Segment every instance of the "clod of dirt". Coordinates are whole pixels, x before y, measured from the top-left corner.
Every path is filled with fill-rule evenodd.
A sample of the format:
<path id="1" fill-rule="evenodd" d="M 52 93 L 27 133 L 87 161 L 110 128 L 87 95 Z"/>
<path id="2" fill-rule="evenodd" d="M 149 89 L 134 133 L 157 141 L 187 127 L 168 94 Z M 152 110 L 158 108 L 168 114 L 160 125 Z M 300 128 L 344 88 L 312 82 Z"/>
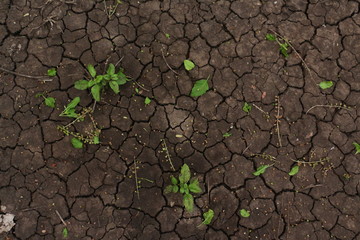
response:
<path id="1" fill-rule="evenodd" d="M 12 227 L 16 226 L 13 220 L 14 220 L 15 215 L 8 213 L 4 214 L 0 214 L 0 234 L 5 232 L 5 233 L 10 231 Z M 1 206 L 1 209 L 3 209 L 3 206 Z"/>

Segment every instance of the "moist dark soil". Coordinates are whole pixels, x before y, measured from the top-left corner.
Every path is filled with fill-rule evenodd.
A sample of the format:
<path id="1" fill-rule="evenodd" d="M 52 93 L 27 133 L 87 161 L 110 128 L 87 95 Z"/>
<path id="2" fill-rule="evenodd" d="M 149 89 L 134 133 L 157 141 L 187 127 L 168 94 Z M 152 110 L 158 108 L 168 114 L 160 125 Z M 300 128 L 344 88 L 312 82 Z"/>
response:
<path id="1" fill-rule="evenodd" d="M 183 1 L 175 0 L 124 0 L 118 5 L 109 0 L 2 0 L 0 4 L 0 67 L 18 73 L 0 72 L 0 203 L 2 212 L 15 214 L 15 225 L 11 231 L 0 235 L 0 239 L 63 239 L 64 222 L 68 231 L 68 239 L 167 239 L 299 239 L 303 240 L 360 239 L 360 161 L 352 143 L 360 141 L 360 24 L 359 1 L 343 0 L 214 0 Z M 81 96 L 81 107 L 93 107 L 93 101 L 88 91 L 75 90 L 73 83 L 88 76 L 85 66 L 92 63 L 100 73 L 111 63 L 119 65 L 132 80 L 122 87 L 118 96 L 107 89 L 95 106 L 93 117 L 102 129 L 98 146 L 86 144 L 83 149 L 72 149 L 70 138 L 57 130 L 57 125 L 65 125 L 73 120 L 58 116 L 70 99 Z M 194 211 L 189 213 L 184 210 L 180 194 L 164 194 L 165 187 L 170 184 L 170 175 L 177 176 L 184 162 L 198 178 L 203 192 L 195 195 Z M 290 40 L 289 57 L 282 56 L 276 42 L 267 41 L 265 36 L 273 31 Z M 189 97 L 194 81 L 209 78 L 210 90 L 199 98 Z M 16 74 L 43 75 L 51 68 L 57 68 L 57 75 L 49 81 L 23 77 Z M 216 213 L 210 225 L 197 227 L 210 207 Z M 46 107 L 37 92 L 56 98 L 56 108 Z M 271 165 L 264 174 L 256 177 L 252 174 L 260 165 Z M 185 59 L 191 59 L 197 66 L 188 72 L 182 64 Z M 323 81 L 332 81 L 334 86 L 323 91 L 318 84 Z M 290 169 L 299 163 L 300 167 L 297 175 L 289 176 Z M 253 107 L 248 114 L 242 110 L 245 101 Z M 87 122 L 76 123 L 76 129 L 85 131 Z M 248 210 L 251 217 L 243 218 L 240 209 Z M 345 104 L 351 108 L 335 108 L 334 104 Z M 113 14 L 105 13 L 111 6 L 116 9 Z M 148 106 L 144 102 L 146 96 L 153 100 Z M 171 162 L 164 150 L 165 141 Z"/>

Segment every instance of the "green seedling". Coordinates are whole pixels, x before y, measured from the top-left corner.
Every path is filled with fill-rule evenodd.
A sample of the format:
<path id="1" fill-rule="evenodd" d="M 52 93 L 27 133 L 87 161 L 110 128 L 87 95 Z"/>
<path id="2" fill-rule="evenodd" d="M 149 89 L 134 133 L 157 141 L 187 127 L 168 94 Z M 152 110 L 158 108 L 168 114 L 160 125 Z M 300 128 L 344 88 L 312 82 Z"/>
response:
<path id="1" fill-rule="evenodd" d="M 280 38 L 272 34 L 267 34 L 266 37 L 267 40 L 272 41 L 276 41 L 279 46 L 279 50 L 281 53 L 285 58 L 289 56 L 289 55 L 288 51 L 290 46 L 287 40 L 283 38 Z"/>
<path id="2" fill-rule="evenodd" d="M 188 71 L 192 70 L 195 66 L 195 64 L 190 60 L 184 60 L 184 66 L 187 71 Z"/>
<path id="3" fill-rule="evenodd" d="M 54 108 L 55 108 L 56 99 L 52 97 L 46 97 L 43 93 L 39 93 L 35 95 L 36 98 L 41 97 L 44 99 L 44 104 L 49 107 Z"/>
<path id="4" fill-rule="evenodd" d="M 65 226 L 62 231 L 62 234 L 63 238 L 67 238 L 68 236 L 68 230 Z"/>
<path id="5" fill-rule="evenodd" d="M 245 209 L 241 209 L 240 211 L 240 215 L 245 218 L 251 217 L 250 216 L 250 212 L 249 211 Z"/>
<path id="6" fill-rule="evenodd" d="M 355 148 L 356 152 L 354 153 L 356 154 L 360 153 L 360 144 L 356 143 L 358 142 L 353 142 L 353 144 Z"/>
<path id="7" fill-rule="evenodd" d="M 197 226 L 200 227 L 202 225 L 209 225 L 211 222 L 214 216 L 214 211 L 211 209 L 207 210 L 209 211 L 203 213 L 204 221 L 199 225 Z"/>
<path id="8" fill-rule="evenodd" d="M 252 173 L 254 176 L 258 176 L 264 173 L 265 173 L 266 169 L 272 166 L 273 166 L 273 164 L 271 165 L 262 165 L 258 167 L 256 171 Z"/>
<path id="9" fill-rule="evenodd" d="M 165 37 L 169 39 L 170 39 L 171 36 L 169 35 L 171 34 L 165 33 Z"/>
<path id="10" fill-rule="evenodd" d="M 52 68 L 47 70 L 47 74 L 49 77 L 53 77 L 56 76 L 57 72 L 56 68 Z"/>
<path id="11" fill-rule="evenodd" d="M 192 193 L 199 193 L 202 191 L 199 185 L 198 179 L 193 177 L 190 181 L 191 175 L 190 170 L 188 165 L 184 164 L 181 169 L 178 179 L 173 176 L 170 177 L 171 181 L 172 184 L 167 186 L 165 189 L 165 193 L 175 193 L 179 192 L 184 195 L 183 196 L 183 203 L 184 205 L 186 210 L 190 212 L 193 211 L 194 203 L 194 199 L 192 195 Z"/>
<path id="12" fill-rule="evenodd" d="M 90 63 L 87 67 L 88 72 L 89 71 L 91 78 L 90 80 L 79 80 L 75 82 L 75 88 L 79 90 L 87 90 L 89 87 L 93 98 L 97 101 L 101 101 L 101 93 L 104 89 L 104 88 L 108 86 L 112 89 L 114 93 L 118 94 L 120 90 L 119 91 L 119 86 L 126 84 L 129 80 L 127 76 L 123 73 L 123 69 L 121 69 L 116 73 L 115 65 L 109 64 L 106 74 L 102 75 L 98 75 L 94 67 Z"/>
<path id="13" fill-rule="evenodd" d="M 208 83 L 209 77 L 206 79 L 204 79 L 196 81 L 191 91 L 190 96 L 193 97 L 198 97 L 204 94 L 209 90 L 209 86 Z"/>
<path id="14" fill-rule="evenodd" d="M 150 104 L 152 100 L 148 97 L 146 97 L 144 101 L 145 105 L 149 105 Z"/>
<path id="15" fill-rule="evenodd" d="M 252 107 L 251 105 L 246 102 L 245 102 L 242 109 L 244 112 L 249 113 L 251 111 Z"/>
<path id="16" fill-rule="evenodd" d="M 80 97 L 76 97 L 66 106 L 64 106 L 64 110 L 63 111 L 59 116 L 74 118 L 78 118 L 80 114 L 76 113 L 76 109 L 75 109 L 77 105 L 78 105 L 80 101 Z"/>
<path id="17" fill-rule="evenodd" d="M 288 174 L 288 175 L 292 176 L 296 175 L 299 171 L 299 167 L 300 166 L 296 165 L 293 167 L 292 168 Z"/>
<path id="18" fill-rule="evenodd" d="M 227 132 L 223 134 L 224 139 L 225 138 L 229 138 L 228 137 L 232 136 L 232 134 Z"/>
<path id="19" fill-rule="evenodd" d="M 319 85 L 320 88 L 323 89 L 327 89 L 332 87 L 333 86 L 333 82 L 331 81 L 322 81 Z"/>

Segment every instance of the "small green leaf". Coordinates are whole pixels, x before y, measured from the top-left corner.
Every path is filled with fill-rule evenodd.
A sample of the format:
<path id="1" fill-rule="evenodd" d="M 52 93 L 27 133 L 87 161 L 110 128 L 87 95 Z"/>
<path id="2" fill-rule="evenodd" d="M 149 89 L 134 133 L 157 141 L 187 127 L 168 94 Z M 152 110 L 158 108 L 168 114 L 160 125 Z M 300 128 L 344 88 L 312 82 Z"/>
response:
<path id="1" fill-rule="evenodd" d="M 210 224 L 214 216 L 214 211 L 211 209 L 210 208 L 207 212 L 203 213 L 204 221 L 201 223 L 206 225 Z"/>
<path id="2" fill-rule="evenodd" d="M 89 81 L 85 80 L 80 80 L 76 81 L 74 85 L 75 89 L 82 90 L 84 90 L 90 87 L 89 85 Z"/>
<path id="3" fill-rule="evenodd" d="M 232 136 L 232 134 L 227 132 L 228 133 L 224 133 L 223 136 L 224 138 L 228 138 L 228 137 Z"/>
<path id="4" fill-rule="evenodd" d="M 179 180 L 181 184 L 183 184 L 187 183 L 190 179 L 191 174 L 190 171 L 189 166 L 186 164 L 184 164 L 181 169 L 180 175 L 179 176 Z"/>
<path id="5" fill-rule="evenodd" d="M 250 216 L 250 212 L 245 209 L 241 209 L 240 211 L 240 215 L 245 218 L 248 218 Z"/>
<path id="6" fill-rule="evenodd" d="M 171 193 L 173 190 L 173 185 L 169 185 L 165 188 L 164 193 L 166 194 Z"/>
<path id="7" fill-rule="evenodd" d="M 191 91 L 190 96 L 195 97 L 201 96 L 202 95 L 206 93 L 209 89 L 208 83 L 208 79 L 204 79 L 196 81 Z"/>
<path id="8" fill-rule="evenodd" d="M 52 77 L 56 76 L 57 72 L 56 68 L 52 68 L 47 70 L 47 75 L 51 77 Z"/>
<path id="9" fill-rule="evenodd" d="M 181 194 L 185 193 L 185 188 L 184 190 L 183 184 L 180 188 L 180 192 Z"/>
<path id="10" fill-rule="evenodd" d="M 319 85 L 321 89 L 327 89 L 332 87 L 333 86 L 333 82 L 331 81 L 324 81 L 319 84 Z"/>
<path id="11" fill-rule="evenodd" d="M 280 51 L 285 58 L 287 58 L 289 55 L 286 48 L 280 47 Z"/>
<path id="12" fill-rule="evenodd" d="M 358 142 L 353 142 L 353 144 L 356 150 L 356 153 L 354 154 L 356 154 L 360 153 L 360 144 L 356 143 Z"/>
<path id="13" fill-rule="evenodd" d="M 80 97 L 75 97 L 67 106 L 66 108 L 68 109 L 75 108 L 78 104 L 80 101 Z"/>
<path id="14" fill-rule="evenodd" d="M 114 64 L 109 64 L 109 66 L 107 70 L 107 74 L 111 75 L 114 74 L 115 74 L 115 68 Z"/>
<path id="15" fill-rule="evenodd" d="M 63 238 L 67 238 L 68 236 L 68 230 L 65 226 L 62 231 L 62 234 Z"/>
<path id="16" fill-rule="evenodd" d="M 251 105 L 246 102 L 245 102 L 242 109 L 244 112 L 249 113 L 251 111 L 252 107 Z"/>
<path id="17" fill-rule="evenodd" d="M 178 180 L 173 176 L 170 176 L 171 182 L 173 185 L 177 185 L 178 184 Z"/>
<path id="18" fill-rule="evenodd" d="M 169 39 L 170 39 L 170 34 L 166 33 L 165 32 L 165 37 Z"/>
<path id="19" fill-rule="evenodd" d="M 110 81 L 109 84 L 110 87 L 116 95 L 117 94 L 120 92 L 118 83 L 115 81 Z"/>
<path id="20" fill-rule="evenodd" d="M 37 93 L 35 96 L 35 98 L 38 98 L 44 96 L 44 94 L 42 93 Z"/>
<path id="21" fill-rule="evenodd" d="M 173 193 L 177 193 L 179 191 L 179 187 L 176 185 L 172 185 L 172 191 Z"/>
<path id="22" fill-rule="evenodd" d="M 190 194 L 185 194 L 183 197 L 183 203 L 185 207 L 185 208 L 188 212 L 192 212 L 193 211 L 194 203 L 194 199 L 192 195 Z"/>
<path id="23" fill-rule="evenodd" d="M 187 71 L 188 71 L 192 70 L 195 66 L 195 64 L 190 60 L 184 60 L 184 66 Z"/>
<path id="24" fill-rule="evenodd" d="M 288 174 L 291 176 L 293 176 L 297 174 L 299 170 L 299 166 L 297 165 L 296 165 L 293 167 L 292 168 Z"/>
<path id="25" fill-rule="evenodd" d="M 89 64 L 87 66 L 87 70 L 88 70 L 92 78 L 95 78 L 96 74 L 96 71 L 93 65 Z"/>
<path id="26" fill-rule="evenodd" d="M 144 101 L 145 105 L 146 105 L 150 104 L 152 100 L 148 97 L 146 97 Z"/>
<path id="27" fill-rule="evenodd" d="M 199 185 L 198 179 L 194 178 L 196 179 L 192 179 L 190 182 L 189 186 L 189 190 L 194 193 L 198 193 L 202 192 L 202 190 Z"/>
<path id="28" fill-rule="evenodd" d="M 275 41 L 276 39 L 275 35 L 271 34 L 266 34 L 266 39 L 270 41 Z"/>
<path id="29" fill-rule="evenodd" d="M 253 175 L 258 176 L 264 173 L 265 173 L 266 169 L 271 166 L 273 165 L 261 165 L 261 167 L 260 165 L 254 173 L 253 171 Z"/>
<path id="30" fill-rule="evenodd" d="M 183 186 L 183 187 L 185 194 L 189 194 L 190 193 L 188 184 L 186 182 Z"/>
<path id="31" fill-rule="evenodd" d="M 117 73 L 118 79 L 117 81 L 119 85 L 123 85 L 128 81 L 130 81 L 127 77 L 122 71 L 122 69 Z"/>
<path id="32" fill-rule="evenodd" d="M 100 95 L 101 85 L 97 84 L 95 85 L 91 88 L 91 92 L 94 99 L 99 102 L 100 100 Z"/>
<path id="33" fill-rule="evenodd" d="M 83 148 L 83 144 L 82 141 L 76 138 L 72 138 L 71 141 L 72 146 L 77 149 L 79 149 Z"/>
<path id="34" fill-rule="evenodd" d="M 55 102 L 56 102 L 55 98 L 51 97 L 49 97 L 45 98 L 45 102 L 44 100 L 46 106 L 53 108 L 55 108 Z"/>
<path id="35" fill-rule="evenodd" d="M 135 88 L 135 92 L 138 94 L 139 93 L 139 89 L 137 88 Z"/>

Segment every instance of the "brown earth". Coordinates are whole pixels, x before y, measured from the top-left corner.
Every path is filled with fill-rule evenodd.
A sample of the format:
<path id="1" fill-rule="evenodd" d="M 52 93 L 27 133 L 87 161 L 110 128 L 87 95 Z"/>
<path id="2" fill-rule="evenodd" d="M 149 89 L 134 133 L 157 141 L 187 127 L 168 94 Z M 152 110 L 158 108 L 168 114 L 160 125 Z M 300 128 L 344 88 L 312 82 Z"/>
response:
<path id="1" fill-rule="evenodd" d="M 360 239 L 360 161 L 354 150 L 353 141 L 360 142 L 360 73 L 360 24 L 359 1 L 343 0 L 265 0 L 131 1 L 124 0 L 110 19 L 105 12 L 104 0 L 2 0 L 0 4 L 0 67 L 23 74 L 44 75 L 49 68 L 57 67 L 57 77 L 45 82 L 1 72 L 0 82 L 0 205 L 5 206 L 7 212 L 15 214 L 16 225 L 11 232 L 1 235 L 2 239 L 62 239 L 63 224 L 57 214 L 57 210 L 68 225 L 69 239 L 299 239 L 323 240 L 332 239 Z M 92 64 L 101 72 L 107 64 L 119 61 L 126 74 L 150 91 L 139 88 L 133 81 L 123 86 L 118 96 L 108 90 L 96 107 L 94 117 L 102 128 L 101 145 L 88 145 L 83 149 L 72 149 L 70 139 L 56 129 L 57 125 L 70 123 L 69 119 L 58 116 L 69 99 L 81 96 L 81 106 L 92 106 L 93 102 L 88 92 L 74 89 L 72 84 L 86 75 L 85 65 Z M 171 174 L 177 175 L 182 163 L 187 163 L 199 179 L 203 192 L 195 197 L 195 211 L 190 213 L 185 212 L 180 197 L 175 194 L 162 194 Z M 286 37 L 306 62 L 310 72 L 293 49 L 287 59 L 280 54 L 276 43 L 264 39 L 271 29 Z M 209 77 L 210 91 L 197 99 L 188 95 L 195 81 Z M 301 165 L 299 174 L 288 176 L 295 159 L 303 161 L 325 160 L 317 166 Z M 41 99 L 34 96 L 41 91 L 56 99 L 58 106 L 54 109 L 44 106 Z M 202 215 L 209 207 L 216 213 L 210 226 L 197 227 L 202 221 Z M 261 164 L 274 164 L 258 178 L 252 174 Z M 191 59 L 197 66 L 188 73 L 182 65 L 184 59 Z M 316 107 L 307 112 L 312 106 L 344 103 L 352 108 Z M 173 171 L 164 151 L 162 138 L 166 143 L 176 170 Z M 326 80 L 334 81 L 333 88 L 321 90 L 317 84 Z M 241 109 L 245 101 L 253 105 L 249 115 Z M 138 196 L 134 177 L 134 168 L 141 182 Z M 242 209 L 250 210 L 251 217 L 243 218 L 238 212 Z M 144 103 L 145 96 L 153 100 L 147 107 Z M 276 157 L 275 162 L 267 160 L 264 154 Z M 277 95 L 280 103 L 279 115 L 275 104 Z M 279 117 L 279 130 L 275 125 Z M 106 0 L 107 7 L 113 2 Z"/>

